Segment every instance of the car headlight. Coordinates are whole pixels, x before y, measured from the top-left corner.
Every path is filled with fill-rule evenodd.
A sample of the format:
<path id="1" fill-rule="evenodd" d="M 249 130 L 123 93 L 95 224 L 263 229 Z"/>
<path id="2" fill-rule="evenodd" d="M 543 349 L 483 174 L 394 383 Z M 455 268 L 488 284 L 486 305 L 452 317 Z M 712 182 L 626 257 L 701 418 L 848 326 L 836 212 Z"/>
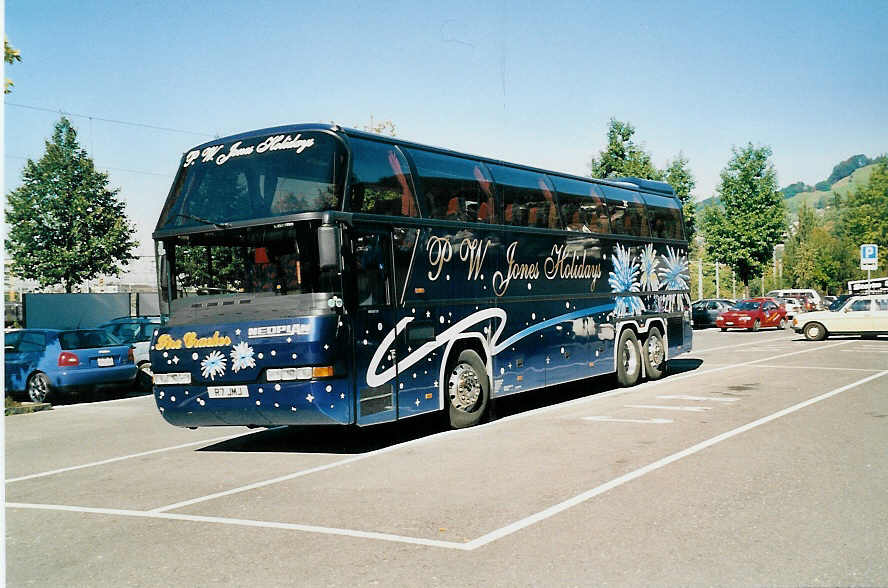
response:
<path id="1" fill-rule="evenodd" d="M 191 383 L 191 372 L 184 372 L 182 373 L 153 373 L 153 381 L 154 385 L 186 385 Z"/>

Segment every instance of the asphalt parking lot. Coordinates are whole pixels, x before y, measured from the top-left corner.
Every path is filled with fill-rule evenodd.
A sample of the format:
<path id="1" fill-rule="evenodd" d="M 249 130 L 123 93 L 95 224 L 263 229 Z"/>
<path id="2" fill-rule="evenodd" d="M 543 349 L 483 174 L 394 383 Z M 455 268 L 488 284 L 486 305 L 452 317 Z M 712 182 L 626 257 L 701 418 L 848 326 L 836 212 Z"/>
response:
<path id="1" fill-rule="evenodd" d="M 695 351 L 675 361 L 670 377 L 621 390 L 609 378 L 574 384 L 499 401 L 493 422 L 467 430 L 447 431 L 432 417 L 363 430 L 206 428 L 193 431 L 168 426 L 157 413 L 152 395 L 70 406 L 6 418 L 6 572 L 8 585 L 307 585 L 316 586 L 417 585 L 465 586 L 714 585 L 888 585 L 888 339 L 835 338 L 811 343 L 790 331 L 728 332 L 695 332 Z"/>

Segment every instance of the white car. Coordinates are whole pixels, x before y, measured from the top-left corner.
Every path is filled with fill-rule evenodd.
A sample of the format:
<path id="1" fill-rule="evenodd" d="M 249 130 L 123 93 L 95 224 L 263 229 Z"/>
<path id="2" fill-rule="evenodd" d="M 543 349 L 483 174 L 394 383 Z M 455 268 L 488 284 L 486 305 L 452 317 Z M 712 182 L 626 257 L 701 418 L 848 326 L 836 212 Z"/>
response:
<path id="1" fill-rule="evenodd" d="M 780 299 L 780 301 L 783 305 L 785 307 L 787 319 L 791 319 L 797 316 L 802 311 L 802 307 L 799 301 L 794 298 L 788 297 Z"/>
<path id="2" fill-rule="evenodd" d="M 879 295 L 855 296 L 848 299 L 845 304 L 834 310 L 817 311 L 805 313 L 798 316 L 792 320 L 793 329 L 798 333 L 803 333 L 808 340 L 821 340 L 830 335 L 849 334 L 858 334 L 866 338 L 873 338 L 881 334 L 888 334 L 888 293 Z"/>

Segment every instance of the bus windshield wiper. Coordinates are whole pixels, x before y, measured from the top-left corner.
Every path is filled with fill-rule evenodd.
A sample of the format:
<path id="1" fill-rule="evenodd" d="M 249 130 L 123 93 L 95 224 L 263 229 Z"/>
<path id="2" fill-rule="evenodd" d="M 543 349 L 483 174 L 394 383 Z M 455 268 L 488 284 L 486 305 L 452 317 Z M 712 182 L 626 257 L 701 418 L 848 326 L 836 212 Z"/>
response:
<path id="1" fill-rule="evenodd" d="M 182 217 L 197 221 L 208 225 L 212 225 L 220 229 L 226 229 L 231 227 L 231 223 L 223 222 L 219 222 L 207 219 L 197 216 L 185 213 L 177 213 L 175 217 Z"/>

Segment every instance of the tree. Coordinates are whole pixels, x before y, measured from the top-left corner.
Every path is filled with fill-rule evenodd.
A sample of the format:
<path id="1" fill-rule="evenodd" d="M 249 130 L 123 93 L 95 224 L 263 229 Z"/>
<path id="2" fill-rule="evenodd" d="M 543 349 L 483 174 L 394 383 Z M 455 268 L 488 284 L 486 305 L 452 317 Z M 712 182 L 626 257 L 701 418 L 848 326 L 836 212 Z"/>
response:
<path id="1" fill-rule="evenodd" d="M 108 190 L 108 175 L 96 170 L 92 160 L 78 144 L 75 130 L 67 118 L 62 117 L 55 127 L 52 139 L 46 142 L 45 155 L 38 161 L 27 160 L 22 175 L 23 184 L 8 194 L 6 216 L 9 229 L 6 247 L 12 259 L 11 271 L 19 277 L 36 279 L 44 287 L 62 284 L 67 292 L 80 283 L 104 275 L 116 275 L 135 257 L 131 254 L 137 244 L 133 237 L 135 228 L 126 217 L 124 203 L 117 199 L 118 189 Z"/>
<path id="2" fill-rule="evenodd" d="M 607 148 L 599 153 L 599 159 L 593 157 L 589 164 L 590 176 L 594 178 L 612 178 L 624 176 L 636 177 L 644 179 L 663 180 L 663 173 L 653 165 L 649 154 L 635 144 L 631 139 L 635 132 L 635 128 L 629 123 L 624 123 L 611 117 L 609 124 Z"/>
<path id="3" fill-rule="evenodd" d="M 686 237 L 688 241 L 692 240 L 696 231 L 696 203 L 691 193 L 696 184 L 693 175 L 688 167 L 688 161 L 680 151 L 676 159 L 669 163 L 665 172 L 665 179 L 671 186 L 682 203 L 686 232 Z"/>
<path id="4" fill-rule="evenodd" d="M 21 62 L 21 58 L 20 51 L 16 50 L 13 46 L 11 46 L 7 38 L 4 38 L 4 45 L 5 55 L 4 60 L 6 65 L 11 65 L 17 62 Z M 11 89 L 14 85 L 12 81 L 7 77 L 5 80 L 4 94 L 8 94 L 12 91 Z"/>
<path id="5" fill-rule="evenodd" d="M 841 201 L 841 228 L 849 247 L 853 247 L 855 256 L 860 244 L 873 243 L 879 245 L 879 268 L 883 270 L 888 268 L 888 163 L 882 162 L 874 169 L 868 183 L 858 188 Z"/>
<path id="6" fill-rule="evenodd" d="M 774 245 L 780 241 L 786 229 L 786 211 L 782 196 L 777 190 L 776 172 L 770 161 L 771 151 L 770 147 L 754 147 L 750 142 L 745 148 L 732 150 L 733 156 L 721 173 L 721 182 L 716 190 L 724 207 L 710 206 L 703 211 L 702 230 L 705 236 L 707 251 L 716 258 L 730 264 L 744 286 L 744 295 L 748 295 L 750 281 L 766 262 L 772 259 Z"/>

